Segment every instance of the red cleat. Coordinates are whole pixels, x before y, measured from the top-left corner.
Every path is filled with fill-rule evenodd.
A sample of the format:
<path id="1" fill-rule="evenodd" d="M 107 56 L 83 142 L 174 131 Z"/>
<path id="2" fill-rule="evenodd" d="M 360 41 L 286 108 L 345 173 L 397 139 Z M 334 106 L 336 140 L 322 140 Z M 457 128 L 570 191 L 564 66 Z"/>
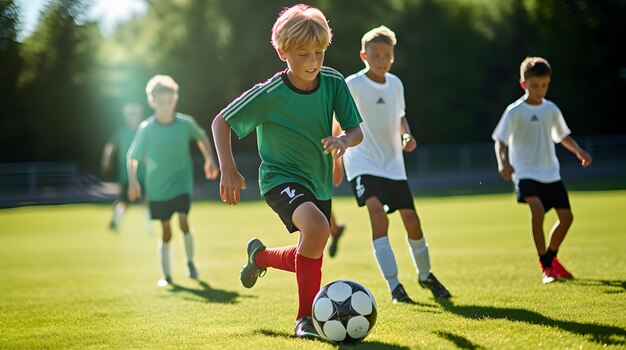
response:
<path id="1" fill-rule="evenodd" d="M 557 257 L 555 257 L 552 262 L 552 269 L 553 271 L 559 279 L 572 279 L 574 278 L 572 274 L 563 267 L 565 266 L 562 265 Z"/>

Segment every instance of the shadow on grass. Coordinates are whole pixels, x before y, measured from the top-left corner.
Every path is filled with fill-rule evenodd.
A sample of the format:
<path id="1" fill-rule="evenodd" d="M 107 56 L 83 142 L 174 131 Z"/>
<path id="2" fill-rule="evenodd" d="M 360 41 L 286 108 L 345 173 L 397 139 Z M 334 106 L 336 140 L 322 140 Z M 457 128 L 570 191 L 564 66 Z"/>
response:
<path id="1" fill-rule="evenodd" d="M 313 342 L 319 342 L 328 344 L 336 346 L 337 349 L 360 349 L 393 350 L 406 350 L 410 349 L 409 347 L 386 343 L 374 341 L 365 341 L 353 344 L 337 344 L 320 339 L 307 339 L 308 341 Z M 259 329 L 254 332 L 265 336 L 274 337 L 279 337 L 284 338 L 295 339 L 293 335 L 288 333 L 282 332 L 277 332 L 272 330 L 264 329 Z"/>
<path id="2" fill-rule="evenodd" d="M 482 346 L 475 344 L 466 338 L 449 332 L 437 331 L 435 334 L 445 339 L 450 341 L 455 344 L 457 348 L 462 349 L 476 350 L 480 349 L 484 349 Z"/>
<path id="3" fill-rule="evenodd" d="M 487 306 L 467 305 L 457 306 L 448 300 L 436 300 L 446 311 L 468 318 L 480 320 L 485 319 L 504 319 L 516 322 L 524 322 L 529 324 L 559 328 L 566 331 L 589 338 L 593 342 L 604 345 L 626 345 L 626 330 L 618 327 L 608 326 L 589 323 L 556 320 L 542 315 L 536 312 L 523 309 L 511 308 L 502 308 Z"/>
<path id="4" fill-rule="evenodd" d="M 172 287 L 169 291 L 172 293 L 188 293 L 201 298 L 206 302 L 231 304 L 236 302 L 236 300 L 239 296 L 239 293 L 217 289 L 212 288 L 209 284 L 201 280 L 197 280 L 198 284 L 200 288 L 191 288 L 172 283 L 171 286 Z"/>
<path id="5" fill-rule="evenodd" d="M 566 282 L 569 284 L 579 285 L 583 286 L 596 287 L 606 288 L 604 291 L 605 294 L 618 294 L 626 292 L 626 281 L 622 280 L 609 280 L 587 279 L 582 279 L 576 278 Z"/>

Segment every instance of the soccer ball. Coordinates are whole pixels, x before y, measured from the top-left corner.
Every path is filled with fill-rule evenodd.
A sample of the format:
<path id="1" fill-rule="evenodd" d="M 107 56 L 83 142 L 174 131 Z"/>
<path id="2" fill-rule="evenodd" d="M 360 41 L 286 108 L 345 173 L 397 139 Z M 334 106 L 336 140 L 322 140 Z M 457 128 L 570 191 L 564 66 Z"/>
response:
<path id="1" fill-rule="evenodd" d="M 367 336 L 375 324 L 377 316 L 376 302 L 368 289 L 355 281 L 339 280 L 330 283 L 320 289 L 313 301 L 312 316 L 314 325 L 320 336 L 329 341 L 348 343 L 361 341 Z"/>

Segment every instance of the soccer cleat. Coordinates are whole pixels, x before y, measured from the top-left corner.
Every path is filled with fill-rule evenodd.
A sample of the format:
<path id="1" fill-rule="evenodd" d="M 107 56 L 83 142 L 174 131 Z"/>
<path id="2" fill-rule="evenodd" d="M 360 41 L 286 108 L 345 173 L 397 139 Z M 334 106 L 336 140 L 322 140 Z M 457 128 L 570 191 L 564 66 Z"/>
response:
<path id="1" fill-rule="evenodd" d="M 413 303 L 413 300 L 409 297 L 404 288 L 402 284 L 399 284 L 392 292 L 391 294 L 392 298 L 392 303 Z"/>
<path id="2" fill-rule="evenodd" d="M 111 220 L 111 221 L 109 225 L 109 229 L 113 231 L 116 231 L 118 227 L 118 225 L 116 221 L 115 220 Z"/>
<path id="3" fill-rule="evenodd" d="M 157 286 L 162 287 L 164 287 L 170 284 L 172 284 L 172 278 L 168 276 L 166 276 L 158 281 L 157 282 Z"/>
<path id="4" fill-rule="evenodd" d="M 574 277 L 570 272 L 566 270 L 557 257 L 554 257 L 553 261 L 552 262 L 552 270 L 558 279 L 573 279 Z"/>
<path id="5" fill-rule="evenodd" d="M 423 288 L 429 288 L 433 294 L 434 298 L 446 298 L 446 299 L 451 297 L 451 295 L 447 289 L 440 283 L 432 273 L 430 273 L 426 280 L 418 280 L 419 285 Z"/>
<path id="6" fill-rule="evenodd" d="M 255 262 L 254 258 L 257 252 L 267 247 L 257 238 L 253 238 L 248 242 L 247 251 L 248 259 L 246 265 L 242 267 L 240 274 L 240 279 L 244 287 L 248 288 L 252 288 L 256 282 L 259 277 L 263 277 L 267 269 L 258 267 Z"/>
<path id="7" fill-rule="evenodd" d="M 300 338 L 321 338 L 317 331 L 315 327 L 311 316 L 304 316 L 297 320 L 294 332 L 294 336 Z"/>
<path id="8" fill-rule="evenodd" d="M 542 267 L 542 280 L 543 284 L 546 284 L 551 283 L 558 280 L 559 278 L 557 274 L 555 272 L 553 267 Z"/>
<path id="9" fill-rule="evenodd" d="M 187 264 L 189 273 L 189 277 L 193 279 L 197 279 L 198 277 L 198 272 L 193 262 L 188 262 Z"/>
<path id="10" fill-rule="evenodd" d="M 335 256 L 337 251 L 338 245 L 338 241 L 345 229 L 345 225 L 340 225 L 342 226 L 338 226 L 338 231 L 336 235 L 331 234 L 331 243 L 329 247 L 329 254 L 331 258 Z"/>

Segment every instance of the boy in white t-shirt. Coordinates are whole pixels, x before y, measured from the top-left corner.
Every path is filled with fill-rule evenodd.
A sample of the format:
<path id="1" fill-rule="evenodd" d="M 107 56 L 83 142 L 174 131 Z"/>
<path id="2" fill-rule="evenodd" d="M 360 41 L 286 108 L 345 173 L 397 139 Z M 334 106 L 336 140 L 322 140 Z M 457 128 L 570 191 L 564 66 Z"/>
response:
<path id="1" fill-rule="evenodd" d="M 363 119 L 361 126 L 364 136 L 363 143 L 346 150 L 343 161 L 347 177 L 350 182 L 359 206 L 367 206 L 371 223 L 374 254 L 391 293 L 392 302 L 412 302 L 398 278 L 398 269 L 388 237 L 389 221 L 387 215 L 398 210 L 406 230 L 408 247 L 417 272 L 419 286 L 430 289 L 435 298 L 450 298 L 450 293 L 432 274 L 428 247 L 424 237 L 407 180 L 402 151 L 412 152 L 416 147 L 416 141 L 412 136 L 405 115 L 405 106 L 403 85 L 399 78 L 389 72 L 394 60 L 395 33 L 383 25 L 369 31 L 363 36 L 360 57 L 366 65 L 365 69 L 347 78 L 348 87 Z M 336 163 L 335 169 L 342 169 Z"/>
<path id="2" fill-rule="evenodd" d="M 527 92 L 524 96 L 507 107 L 492 135 L 494 141 L 499 173 L 507 181 L 513 180 L 518 202 L 528 204 L 531 209 L 533 238 L 543 273 L 543 284 L 562 279 L 570 279 L 574 276 L 564 268 L 557 257 L 558 250 L 565 237 L 573 219 L 567 192 L 560 177 L 558 160 L 556 156 L 554 143 L 560 143 L 580 160 L 584 168 L 592 163 L 592 158 L 570 135 L 571 131 L 566 124 L 559 108 L 551 101 L 544 98 L 550 82 L 551 68 L 547 60 L 540 57 L 528 57 L 522 63 L 520 69 L 520 85 Z M 543 225 L 545 214 L 551 207 L 555 209 L 559 219 L 552 228 L 548 247 L 546 247 Z"/>

